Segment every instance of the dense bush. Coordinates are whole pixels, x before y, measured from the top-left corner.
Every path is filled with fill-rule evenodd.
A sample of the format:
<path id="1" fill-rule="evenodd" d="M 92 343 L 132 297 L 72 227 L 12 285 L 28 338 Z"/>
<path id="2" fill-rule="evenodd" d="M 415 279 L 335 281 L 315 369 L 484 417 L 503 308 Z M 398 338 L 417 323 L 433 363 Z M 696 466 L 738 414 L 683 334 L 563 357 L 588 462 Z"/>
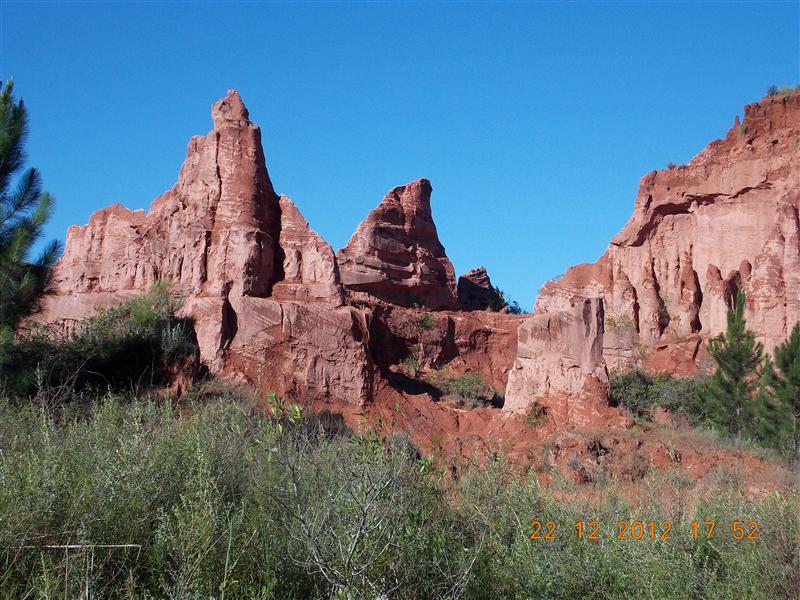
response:
<path id="1" fill-rule="evenodd" d="M 77 323 L 72 331 L 63 334 L 53 325 L 34 325 L 19 333 L 16 339 L 6 342 L 0 352 L 0 388 L 11 396 L 24 397 L 48 390 L 65 394 L 90 387 L 118 390 L 163 383 L 170 372 L 195 359 L 197 348 L 192 322 L 175 317 L 181 301 L 166 283 L 157 283 L 150 292 L 116 305 L 98 308 L 95 314 Z"/>
<path id="2" fill-rule="evenodd" d="M 332 434 L 294 408 L 272 416 L 234 393 L 206 388 L 183 408 L 113 395 L 97 400 L 90 413 L 65 411 L 55 420 L 38 407 L 0 404 L 0 597 L 235 598 L 785 598 L 797 593 L 799 577 L 797 502 L 776 497 L 758 504 L 724 492 L 695 506 L 670 496 L 653 480 L 653 494 L 634 509 L 611 492 L 589 504 L 575 501 L 568 488 L 556 494 L 542 490 L 532 476 L 525 482 L 501 460 L 468 471 L 463 479 L 446 487 L 441 474 L 397 435 L 386 445 L 373 435 Z M 673 540 L 577 540 L 574 522 L 598 519 L 609 534 L 620 519 L 673 520 Z M 760 520 L 760 542 L 735 542 L 729 532 L 732 520 Z M 556 541 L 530 540 L 532 520 L 553 520 L 558 526 Z M 692 540 L 690 524 L 693 519 L 718 521 L 712 542 Z M 673 491 L 684 493 L 686 483 L 675 484 Z"/>
<path id="3" fill-rule="evenodd" d="M 612 403 L 626 407 L 635 417 L 649 419 L 655 406 L 683 413 L 696 424 L 711 428 L 726 436 L 759 444 L 800 459 L 800 348 L 800 324 L 796 324 L 787 340 L 775 348 L 774 357 L 764 356 L 763 347 L 754 332 L 748 329 L 745 317 L 746 297 L 743 291 L 738 291 L 735 305 L 727 312 L 727 329 L 709 341 L 708 350 L 717 367 L 711 376 L 687 378 L 648 374 L 637 370 L 615 374 L 611 381 Z"/>
<path id="4" fill-rule="evenodd" d="M 689 377 L 678 377 L 662 374 L 651 375 L 639 370 L 633 370 L 614 374 L 611 378 L 611 395 L 612 403 L 626 408 L 636 417 L 650 419 L 654 408 L 658 406 L 683 414 L 698 424 L 714 425 L 714 415 L 710 414 L 703 400 L 703 392 L 706 381 L 705 376 Z"/>
<path id="5" fill-rule="evenodd" d="M 487 384 L 480 373 L 467 373 L 460 375 L 453 374 L 445 369 L 444 371 L 435 371 L 428 375 L 426 380 L 440 390 L 444 395 L 449 396 L 464 405 L 475 406 L 487 406 L 499 400 L 496 390 Z"/>

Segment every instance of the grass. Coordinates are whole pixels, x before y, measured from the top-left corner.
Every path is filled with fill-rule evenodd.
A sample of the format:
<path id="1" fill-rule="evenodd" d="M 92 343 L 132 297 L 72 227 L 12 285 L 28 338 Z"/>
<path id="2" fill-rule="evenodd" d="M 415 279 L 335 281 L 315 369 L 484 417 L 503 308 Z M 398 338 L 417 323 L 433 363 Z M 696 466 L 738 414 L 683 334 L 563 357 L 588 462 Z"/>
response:
<path id="1" fill-rule="evenodd" d="M 493 404 L 498 396 L 497 391 L 486 383 L 480 373 L 453 374 L 448 370 L 433 371 L 426 377 L 426 381 L 441 390 L 443 394 L 453 399 L 459 407 L 473 408 L 479 406 L 488 406 Z"/>
<path id="2" fill-rule="evenodd" d="M 798 499 L 775 496 L 756 503 L 727 488 L 697 504 L 680 500 L 687 482 L 651 479 L 643 501 L 633 506 L 607 486 L 602 498 L 584 499 L 570 486 L 543 490 L 532 476 L 525 481 L 501 459 L 467 471 L 463 478 L 447 484 L 442 474 L 397 435 L 387 445 L 374 434 L 357 435 L 287 409 L 272 417 L 235 391 L 209 385 L 184 407 L 113 394 L 97 399 L 90 411 L 70 405 L 56 417 L 32 406 L 0 405 L 0 597 L 219 598 L 597 598 L 779 598 L 792 597 L 800 585 Z M 595 521 L 604 533 L 615 534 L 619 521 L 672 522 L 673 540 L 578 540 L 574 523 Z M 731 537 L 732 522 L 758 520 L 761 540 L 737 542 Z M 718 528 L 710 541 L 691 539 L 692 520 L 715 520 Z M 533 520 L 556 523 L 556 540 L 529 539 Z M 111 549 L 97 545 L 132 545 Z"/>

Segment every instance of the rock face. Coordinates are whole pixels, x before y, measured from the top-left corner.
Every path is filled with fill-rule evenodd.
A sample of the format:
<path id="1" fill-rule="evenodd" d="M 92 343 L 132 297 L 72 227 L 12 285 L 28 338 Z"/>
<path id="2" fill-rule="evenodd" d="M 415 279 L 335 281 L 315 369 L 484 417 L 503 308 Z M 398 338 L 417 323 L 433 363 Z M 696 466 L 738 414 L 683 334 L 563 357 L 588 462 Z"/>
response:
<path id="1" fill-rule="evenodd" d="M 502 306 L 502 298 L 498 292 L 492 285 L 485 267 L 481 267 L 473 270 L 459 277 L 457 287 L 457 294 L 459 309 L 468 311 L 489 310 L 499 310 Z"/>
<path id="2" fill-rule="evenodd" d="M 130 211 L 116 203 L 93 214 L 87 225 L 69 229 L 65 252 L 54 271 L 55 293 L 46 298 L 40 320 L 65 323 L 88 316 L 96 307 L 146 292 L 159 279 L 170 279 L 185 295 L 184 313 L 193 320 L 203 362 L 213 373 L 253 383 L 261 392 L 274 391 L 316 409 L 335 410 L 354 428 L 363 426 L 365 413 L 385 433 L 406 431 L 424 453 L 440 452 L 464 462 L 449 464 L 451 474 L 478 455 L 487 458 L 501 448 L 517 464 L 536 468 L 540 475 L 554 469 L 581 482 L 608 476 L 633 481 L 642 478 L 651 465 L 670 467 L 682 461 L 697 479 L 714 464 L 740 466 L 743 456 L 663 443 L 656 431 L 642 432 L 642 440 L 628 434 L 629 420 L 609 404 L 607 366 L 635 360 L 648 368 L 688 374 L 702 358 L 704 338 L 724 328 L 726 309 L 739 288 L 748 292 L 749 323 L 772 347 L 800 316 L 800 175 L 798 171 L 800 95 L 771 98 L 746 108 L 744 123 L 737 123 L 725 140 L 714 142 L 687 166 L 649 174 L 643 179 L 633 218 L 595 265 L 580 265 L 544 287 L 533 317 L 485 311 L 500 299 L 483 268 L 460 277 L 457 297 L 454 271 L 439 240 L 430 209 L 431 184 L 424 179 L 393 189 L 360 226 L 339 255 L 312 229 L 289 198 L 276 194 L 267 171 L 260 135 L 236 91 L 212 107 L 213 131 L 191 140 L 176 185 L 153 202 L 149 211 Z M 435 400 L 431 382 L 407 373 L 442 369 L 456 377 L 476 373 L 494 390 L 506 389 L 504 412 L 485 406 L 466 411 Z M 762 462 L 753 462 L 749 478 L 771 472 Z M 650 348 L 646 357 L 636 358 L 640 347 Z"/>
<path id="3" fill-rule="evenodd" d="M 608 377 L 603 357 L 603 303 L 598 297 L 580 301 L 571 309 L 551 313 L 543 312 L 530 317 L 519 327 L 517 355 L 508 379 L 504 409 L 513 413 L 528 410 L 536 404 L 544 408 L 549 417 L 562 424 L 588 425 L 608 407 Z"/>
<path id="4" fill-rule="evenodd" d="M 432 188 L 429 180 L 421 179 L 393 189 L 358 227 L 346 246 L 337 253 L 342 282 L 348 291 L 367 295 L 400 306 L 419 306 L 437 310 L 456 307 L 454 270 L 439 239 L 431 212 L 430 199 Z"/>
<path id="5" fill-rule="evenodd" d="M 289 198 L 276 195 L 267 171 L 258 127 L 250 122 L 248 112 L 235 90 L 212 106 L 213 130 L 205 137 L 192 137 L 177 185 L 154 201 L 149 212 L 132 212 L 117 204 L 94 213 L 86 226 L 69 228 L 65 252 L 54 271 L 55 294 L 46 299 L 42 319 L 50 321 L 82 318 L 97 306 L 146 291 L 159 279 L 170 279 L 186 296 L 185 313 L 194 319 L 202 360 L 213 372 L 243 375 L 264 389 L 329 398 L 348 403 L 361 403 L 371 398 L 372 368 L 365 343 L 367 330 L 364 314 L 346 305 L 332 248 L 313 231 Z"/>
<path id="6" fill-rule="evenodd" d="M 632 217 L 597 263 L 574 266 L 561 279 L 545 283 L 536 303 L 536 313 L 551 313 L 572 308 L 587 298 L 603 297 L 606 312 L 604 353 L 610 368 L 617 368 L 637 361 L 638 347 L 651 348 L 668 342 L 695 345 L 697 335 L 704 337 L 718 333 L 726 327 L 726 312 L 739 288 L 747 292 L 747 322 L 771 351 L 800 318 L 800 226 L 797 219 L 800 200 L 800 93 L 769 97 L 745 107 L 743 122 L 736 121 L 724 140 L 716 140 L 685 165 L 651 173 L 642 178 Z"/>

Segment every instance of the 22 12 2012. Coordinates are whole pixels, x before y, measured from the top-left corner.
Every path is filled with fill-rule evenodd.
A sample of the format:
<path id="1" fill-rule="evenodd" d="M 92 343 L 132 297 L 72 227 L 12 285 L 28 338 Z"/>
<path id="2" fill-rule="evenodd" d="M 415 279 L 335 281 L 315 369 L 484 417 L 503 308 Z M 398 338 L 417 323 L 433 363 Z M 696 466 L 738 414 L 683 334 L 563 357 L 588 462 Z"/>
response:
<path id="1" fill-rule="evenodd" d="M 629 540 L 673 540 L 673 523 L 668 520 L 657 521 L 625 520 L 617 520 L 616 527 L 610 532 L 596 520 L 574 522 L 574 526 L 578 539 L 594 541 L 606 539 Z M 728 531 L 734 541 L 760 541 L 759 529 L 761 524 L 755 520 L 733 521 L 729 529 L 724 527 L 718 528 L 715 520 L 693 521 L 688 526 L 694 540 L 710 540 L 716 529 L 717 534 Z M 559 538 L 557 522 L 550 520 L 543 521 L 535 520 L 530 524 L 531 529 L 530 540 L 554 541 Z"/>

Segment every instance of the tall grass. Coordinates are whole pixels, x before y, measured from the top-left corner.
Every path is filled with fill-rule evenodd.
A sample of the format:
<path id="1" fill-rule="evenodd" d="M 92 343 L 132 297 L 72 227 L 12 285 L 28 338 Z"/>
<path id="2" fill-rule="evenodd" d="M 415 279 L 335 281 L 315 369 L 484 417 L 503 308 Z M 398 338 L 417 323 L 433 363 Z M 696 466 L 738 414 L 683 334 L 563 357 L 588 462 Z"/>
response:
<path id="1" fill-rule="evenodd" d="M 372 434 L 355 436 L 335 418 L 315 419 L 293 409 L 273 417 L 236 392 L 221 390 L 197 394 L 180 407 L 143 398 L 109 395 L 97 399 L 89 412 L 68 407 L 56 416 L 36 407 L 0 402 L 0 598 L 783 598 L 796 596 L 800 581 L 798 501 L 776 496 L 756 504 L 733 488 L 698 504 L 671 501 L 661 486 L 648 501 L 633 507 L 612 492 L 590 501 L 577 500 L 573 490 L 542 490 L 533 476 L 522 482 L 516 472 L 500 460 L 472 470 L 453 483 L 398 436 L 384 442 Z M 577 540 L 574 522 L 596 519 L 612 534 L 619 519 L 673 520 L 673 540 Z M 734 542 L 729 531 L 732 520 L 760 520 L 760 542 Z M 557 522 L 556 541 L 529 539 L 532 519 Z M 711 541 L 692 539 L 690 524 L 693 519 L 718 521 L 718 529 Z"/>

